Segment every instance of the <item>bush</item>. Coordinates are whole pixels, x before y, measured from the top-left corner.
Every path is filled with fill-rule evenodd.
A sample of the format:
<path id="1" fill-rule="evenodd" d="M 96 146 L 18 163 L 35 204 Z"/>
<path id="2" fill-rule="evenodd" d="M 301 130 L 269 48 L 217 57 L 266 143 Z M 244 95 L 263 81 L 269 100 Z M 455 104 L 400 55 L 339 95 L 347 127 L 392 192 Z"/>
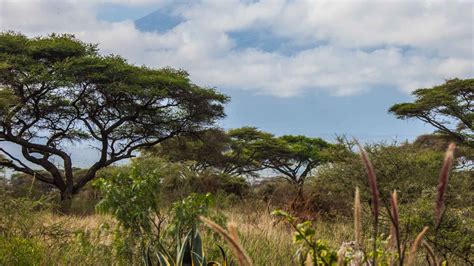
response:
<path id="1" fill-rule="evenodd" d="M 147 161 L 138 162 L 133 160 L 131 167 L 127 167 L 117 168 L 107 174 L 109 176 L 97 179 L 93 184 L 100 189 L 103 198 L 96 207 L 101 212 L 113 214 L 116 219 L 126 228 L 136 233 L 141 231 L 150 232 L 153 226 L 152 222 L 154 218 L 159 212 L 159 208 L 158 201 L 160 197 L 160 187 L 161 179 L 163 175 L 160 171 L 164 171 L 164 168 L 151 168 Z"/>
<path id="2" fill-rule="evenodd" d="M 435 188 L 438 182 L 439 170 L 442 164 L 443 152 L 424 148 L 412 144 L 404 143 L 400 145 L 395 144 L 387 145 L 382 143 L 367 146 L 366 149 L 372 161 L 377 178 L 380 194 L 384 196 L 390 195 L 392 189 L 400 192 L 401 204 L 413 202 L 418 199 L 426 188 Z M 305 190 L 307 195 L 312 198 L 313 205 L 306 206 L 317 211 L 335 215 L 342 215 L 346 216 L 350 214 L 350 206 L 347 204 L 351 202 L 353 188 L 357 186 L 361 188 L 362 200 L 370 203 L 370 194 L 367 184 L 366 173 L 358 154 L 353 153 L 342 158 L 336 163 L 326 165 L 320 168 L 315 176 L 309 180 Z"/>
<path id="3" fill-rule="evenodd" d="M 39 265 L 42 259 L 43 254 L 45 249 L 39 241 L 35 239 L 28 238 L 24 238 L 19 236 L 15 236 L 7 238 L 0 235 L 0 265 Z"/>
<path id="4" fill-rule="evenodd" d="M 400 211 L 401 223 L 406 224 L 407 234 L 413 235 L 420 231 L 424 226 L 428 226 L 432 229 L 426 233 L 426 238 L 436 249 L 436 251 L 442 255 L 444 259 L 450 261 L 454 259 L 460 259 L 466 263 L 474 262 L 474 220 L 471 218 L 474 210 L 472 207 L 458 209 L 451 206 L 445 210 L 440 225 L 436 226 L 433 219 L 433 200 L 437 192 L 433 189 L 427 189 L 419 199 L 412 203 L 400 206 Z"/>

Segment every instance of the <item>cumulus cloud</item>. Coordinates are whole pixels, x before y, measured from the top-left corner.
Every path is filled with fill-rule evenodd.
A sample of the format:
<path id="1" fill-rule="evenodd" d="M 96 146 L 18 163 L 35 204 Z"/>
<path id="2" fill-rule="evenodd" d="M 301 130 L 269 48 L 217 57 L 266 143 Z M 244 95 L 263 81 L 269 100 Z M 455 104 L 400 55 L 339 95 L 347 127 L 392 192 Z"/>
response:
<path id="1" fill-rule="evenodd" d="M 99 5 L 92 1 L 6 1 L 0 3 L 0 29 L 19 31 L 29 35 L 42 35 L 52 32 L 69 32 L 86 41 L 99 43 L 103 53 L 121 54 L 133 63 L 159 67 L 168 66 L 183 68 L 189 71 L 194 81 L 201 85 L 245 90 L 282 97 L 290 97 L 313 91 L 327 91 L 335 95 L 350 95 L 368 90 L 382 88 L 395 88 L 407 92 L 422 86 L 431 86 L 451 77 L 472 77 L 474 70 L 473 4 L 467 2 L 389 1 L 348 1 L 344 2 L 322 1 L 285 1 L 281 0 L 257 1 L 215 0 L 175 4 L 170 1 L 155 2 L 144 0 L 109 1 L 109 3 L 131 6 L 146 5 L 153 7 L 165 6 L 181 17 L 183 22 L 163 33 L 153 32 L 140 32 L 132 21 L 108 22 L 96 17 Z M 290 55 L 279 50 L 269 51 L 254 47 L 239 47 L 238 40 L 232 38 L 232 32 L 267 31 L 278 40 L 284 40 L 286 46 L 294 48 Z"/>

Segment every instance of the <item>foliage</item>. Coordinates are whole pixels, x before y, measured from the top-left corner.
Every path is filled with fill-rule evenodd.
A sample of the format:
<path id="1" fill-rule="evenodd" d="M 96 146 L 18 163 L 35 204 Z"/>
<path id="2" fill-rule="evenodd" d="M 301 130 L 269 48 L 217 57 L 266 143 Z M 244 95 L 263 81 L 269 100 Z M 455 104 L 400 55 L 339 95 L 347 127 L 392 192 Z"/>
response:
<path id="1" fill-rule="evenodd" d="M 467 264 L 474 262 L 474 246 L 471 244 L 474 243 L 474 218 L 473 220 L 474 210 L 471 205 L 471 207 L 456 208 L 451 203 L 444 213 L 440 225 L 436 226 L 433 220 L 433 198 L 435 198 L 435 191 L 431 189 L 427 189 L 423 193 L 421 197 L 408 205 L 400 205 L 401 219 L 401 223 L 404 224 L 408 234 L 414 235 L 427 225 L 434 230 L 427 231 L 426 239 L 444 259 L 448 261 L 459 258 Z"/>
<path id="2" fill-rule="evenodd" d="M 5 265 L 54 265 L 58 264 L 77 265 L 111 264 L 112 258 L 112 248 L 102 242 L 107 238 L 109 233 L 106 228 L 91 229 L 87 230 L 81 228 L 71 229 L 74 222 L 72 217 L 65 217 L 60 220 L 55 220 L 52 211 L 54 207 L 50 205 L 53 199 L 44 197 L 36 199 L 24 197 L 12 197 L 2 193 L 0 208 L 0 264 Z M 118 262 L 121 258 L 118 255 L 114 260 Z"/>
<path id="3" fill-rule="evenodd" d="M 201 241 L 198 232 L 199 221 L 198 216 L 205 215 L 224 222 L 223 216 L 214 211 L 214 200 L 211 194 L 192 194 L 182 200 L 175 202 L 166 216 L 167 223 L 166 228 L 162 225 L 165 221 L 165 215 L 159 203 L 162 196 L 162 183 L 163 177 L 180 173 L 175 168 L 180 165 L 170 163 L 163 160 L 151 157 L 142 157 L 140 161 L 135 159 L 130 167 L 121 167 L 109 169 L 101 173 L 102 177 L 93 182 L 101 191 L 103 198 L 97 206 L 97 210 L 112 214 L 125 229 L 125 234 L 121 234 L 119 229 L 116 240 L 120 253 L 130 258 L 140 257 L 148 264 L 165 260 L 174 265 L 180 265 L 190 256 L 187 252 L 189 248 L 193 248 L 190 242 Z M 180 253 L 174 259 L 170 254 L 169 246 L 177 246 Z"/>
<path id="4" fill-rule="evenodd" d="M 292 227 L 294 231 L 294 235 L 293 240 L 294 244 L 298 246 L 298 249 L 295 256 L 301 265 L 305 265 L 308 259 L 315 265 L 331 265 L 336 263 L 338 259 L 337 256 L 337 252 L 328 247 L 324 242 L 316 237 L 316 231 L 310 221 L 305 221 L 301 223 L 297 223 L 295 217 L 284 211 L 280 210 L 276 210 L 271 213 L 278 217 L 284 218 Z"/>
<path id="5" fill-rule="evenodd" d="M 10 142 L 22 148 L 22 158 L 18 158 L 1 147 L 0 152 L 5 158 L 0 161 L 1 165 L 36 177 L 40 181 L 53 185 L 61 192 L 61 198 L 67 201 L 85 185 L 95 177 L 98 170 L 121 160 L 134 157 L 137 150 L 147 146 L 152 146 L 164 140 L 182 133 L 198 131 L 213 125 L 214 121 L 224 116 L 223 103 L 227 102 L 228 98 L 212 89 L 199 87 L 191 82 L 188 75 L 185 71 L 168 68 L 158 69 L 132 65 L 122 58 L 114 55 L 103 56 L 99 53 L 96 45 L 87 44 L 70 35 L 51 35 L 47 37 L 30 38 L 17 33 L 8 32 L 0 34 L 0 93 L 0 140 Z M 74 176 L 72 158 L 63 146 L 67 143 L 76 143 L 81 141 L 90 141 L 100 152 L 100 158 L 81 176 Z M 24 160 L 44 169 L 50 175 L 45 175 L 27 165 Z M 61 162 L 61 167 L 57 166 L 57 162 Z"/>
<path id="6" fill-rule="evenodd" d="M 413 144 L 406 143 L 396 144 L 398 143 L 389 144 L 379 143 L 365 146 L 365 149 L 371 159 L 377 179 L 380 195 L 389 195 L 395 188 L 400 194 L 400 199 L 402 204 L 413 202 L 420 197 L 426 188 L 435 188 L 438 183 L 439 172 L 444 152 L 438 151 Z M 357 186 L 362 189 L 362 201 L 370 202 L 369 192 L 365 170 L 356 153 L 352 153 L 334 163 L 326 165 L 320 168 L 316 177 L 310 180 L 305 188 L 307 194 L 312 199 L 307 207 L 312 209 L 330 214 L 338 214 L 349 215 L 353 188 Z M 461 182 L 460 173 L 454 172 L 453 182 Z M 384 204 L 388 203 L 385 197 L 382 197 Z M 461 191 L 462 187 L 457 187 L 456 190 Z M 466 181 L 466 176 L 461 178 Z"/>
<path id="7" fill-rule="evenodd" d="M 225 217 L 220 213 L 215 211 L 215 199 L 210 193 L 204 194 L 195 194 L 193 193 L 184 199 L 176 202 L 172 205 L 172 209 L 171 211 L 172 217 L 169 223 L 168 233 L 181 239 L 186 234 L 190 232 L 192 234 L 197 231 L 198 227 L 201 223 L 199 219 L 200 216 L 209 217 L 221 224 L 225 223 Z"/>
<path id="8" fill-rule="evenodd" d="M 192 170 L 199 173 L 216 171 L 222 174 L 233 176 L 257 176 L 261 170 L 269 169 L 293 184 L 302 186 L 307 176 L 311 175 L 315 168 L 331 160 L 332 151 L 337 147 L 319 138 L 311 138 L 303 136 L 294 136 L 288 135 L 276 137 L 272 134 L 261 131 L 253 127 L 242 127 L 225 132 L 218 130 L 208 130 L 196 135 L 170 139 L 149 150 L 150 154 L 167 157 L 172 161 L 180 162 L 189 161 L 193 162 Z"/>
<path id="9" fill-rule="evenodd" d="M 413 144 L 414 146 L 425 149 L 429 149 L 435 151 L 441 152 L 447 149 L 451 141 L 450 140 L 449 136 L 444 135 L 440 134 L 428 134 L 426 135 L 422 135 L 417 137 Z M 458 145 L 458 146 L 455 152 L 457 160 L 456 168 L 460 170 L 470 171 L 474 170 L 474 148 L 467 145 Z"/>
<path id="10" fill-rule="evenodd" d="M 36 226 L 35 215 L 31 215 L 34 210 L 46 209 L 50 207 L 47 203 L 46 198 L 42 198 L 37 200 L 30 200 L 27 198 L 11 198 L 3 194 L 0 206 L 0 264 L 5 265 L 20 265 L 39 264 L 41 260 L 44 251 L 44 247 L 37 237 L 44 228 Z"/>
<path id="11" fill-rule="evenodd" d="M 43 247 L 37 240 L 33 239 L 29 239 L 18 237 L 14 237 L 7 239 L 0 237 L 0 263 L 3 265 L 36 265 L 40 264 L 42 255 L 43 251 L 44 253 Z"/>
<path id="12" fill-rule="evenodd" d="M 474 79 L 451 79 L 440 85 L 429 88 L 416 89 L 412 94 L 416 97 L 415 101 L 411 103 L 402 103 L 394 105 L 388 110 L 400 119 L 416 118 L 437 128 L 438 132 L 443 134 L 458 142 L 474 148 L 474 114 L 473 110 L 474 94 Z"/>
<path id="13" fill-rule="evenodd" d="M 181 266 L 182 265 L 217 266 L 224 266 L 228 265 L 228 259 L 226 254 L 223 248 L 219 246 L 221 252 L 222 258 L 222 262 L 220 263 L 213 261 L 209 261 L 204 252 L 203 244 L 201 236 L 197 230 L 195 231 L 190 231 L 181 243 L 183 243 L 176 248 L 177 253 L 175 258 L 169 253 L 165 251 L 159 252 L 156 253 L 157 260 L 159 263 L 159 265 Z M 145 257 L 146 257 L 146 265 L 153 265 L 153 259 L 151 258 L 151 254 L 147 253 Z"/>
<path id="14" fill-rule="evenodd" d="M 167 175 L 163 178 L 162 185 L 162 197 L 165 203 L 172 202 L 183 198 L 192 193 L 197 193 L 202 194 L 211 193 L 215 195 L 224 195 L 228 197 L 236 196 L 238 198 L 242 198 L 248 194 L 250 189 L 250 185 L 244 177 L 227 175 L 213 172 L 214 171 L 206 171 L 199 173 L 189 171 L 185 163 L 172 163 L 181 169 L 174 174 Z"/>
<path id="15" fill-rule="evenodd" d="M 250 175 L 254 175 L 257 171 L 261 170 L 261 166 L 257 159 L 255 150 L 259 144 L 265 139 L 270 138 L 271 134 L 259 131 L 255 128 L 247 127 L 232 129 L 227 132 L 217 129 L 212 129 L 200 132 L 196 134 L 180 137 L 171 138 L 146 151 L 153 155 L 165 157 L 174 162 L 191 162 L 191 170 L 199 174 L 204 173 L 216 173 L 229 176 Z"/>
<path id="16" fill-rule="evenodd" d="M 304 136 L 297 136 L 285 135 L 277 138 L 273 138 L 263 143 L 258 149 L 260 150 L 260 154 L 259 158 L 264 166 L 273 170 L 291 183 L 297 185 L 302 186 L 308 176 L 310 176 L 315 168 L 331 160 L 329 156 L 329 149 L 333 146 L 320 138 L 312 138 Z"/>
<path id="17" fill-rule="evenodd" d="M 224 152 L 227 148 L 229 140 L 225 132 L 219 129 L 209 129 L 207 130 L 188 135 L 178 136 L 167 140 L 155 146 L 144 150 L 147 154 L 155 156 L 163 157 L 173 162 L 189 162 L 190 168 L 193 172 L 200 173 L 212 170 L 216 170 L 225 173 L 224 169 L 228 159 L 224 154 Z"/>
<path id="18" fill-rule="evenodd" d="M 153 222 L 155 218 L 160 216 L 159 206 L 160 184 L 165 165 L 160 165 L 164 168 L 150 168 L 150 160 L 138 163 L 135 159 L 129 169 L 125 168 L 112 169 L 112 172 L 108 176 L 97 179 L 93 184 L 100 189 L 103 198 L 96 207 L 99 211 L 112 214 L 124 227 L 136 233 L 143 232 L 151 232 L 154 226 Z"/>

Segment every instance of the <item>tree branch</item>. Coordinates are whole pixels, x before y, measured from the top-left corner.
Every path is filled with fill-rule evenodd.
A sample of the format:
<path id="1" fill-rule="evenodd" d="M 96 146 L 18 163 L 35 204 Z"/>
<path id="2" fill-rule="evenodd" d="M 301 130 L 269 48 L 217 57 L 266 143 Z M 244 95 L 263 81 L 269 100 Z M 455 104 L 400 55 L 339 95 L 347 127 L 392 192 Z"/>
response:
<path id="1" fill-rule="evenodd" d="M 24 173 L 34 177 L 43 182 L 51 184 L 54 184 L 54 180 L 48 178 L 42 174 L 32 169 L 11 154 L 6 151 L 5 149 L 1 148 L 0 147 L 0 151 L 6 155 L 11 159 L 10 161 L 4 160 L 0 160 L 0 165 L 6 167 L 10 168 L 16 171 Z M 14 160 L 17 164 L 13 163 Z"/>

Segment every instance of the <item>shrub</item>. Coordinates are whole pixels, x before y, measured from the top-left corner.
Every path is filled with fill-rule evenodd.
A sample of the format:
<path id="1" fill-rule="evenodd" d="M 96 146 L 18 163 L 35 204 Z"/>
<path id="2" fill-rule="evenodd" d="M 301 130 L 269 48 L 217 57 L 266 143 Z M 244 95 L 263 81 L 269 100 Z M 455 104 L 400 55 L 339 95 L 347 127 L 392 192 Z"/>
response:
<path id="1" fill-rule="evenodd" d="M 426 188 L 435 188 L 438 181 L 438 175 L 442 162 L 443 152 L 421 147 L 417 145 L 406 143 L 400 145 L 396 143 L 389 145 L 382 143 L 365 146 L 366 150 L 371 159 L 377 179 L 380 194 L 384 201 L 393 189 L 399 191 L 401 204 L 413 202 L 418 199 Z M 347 204 L 351 202 L 353 188 L 357 186 L 361 188 L 361 197 L 364 202 L 370 202 L 370 194 L 367 183 L 365 170 L 356 153 L 344 155 L 338 162 L 326 165 L 320 168 L 314 177 L 310 179 L 305 189 L 305 193 L 313 200 L 307 207 L 316 211 L 331 214 L 331 216 L 338 215 L 348 216 L 351 207 Z M 454 177 L 459 174 L 453 173 Z"/>
<path id="2" fill-rule="evenodd" d="M 20 237 L 20 236 L 7 237 L 0 236 L 0 264 L 5 265 L 39 265 L 42 259 L 44 252 L 45 248 L 42 246 L 41 242 L 36 239 Z"/>
<path id="3" fill-rule="evenodd" d="M 152 226 L 152 221 L 155 215 L 160 213 L 158 203 L 160 190 L 159 190 L 162 174 L 158 171 L 162 169 L 154 169 L 150 170 L 146 162 L 137 163 L 135 160 L 129 169 L 125 168 L 114 169 L 117 171 L 106 177 L 100 178 L 95 181 L 94 185 L 98 187 L 102 193 L 103 198 L 96 207 L 101 212 L 113 214 L 116 219 L 126 228 L 134 232 L 139 232 L 143 230 L 150 233 Z"/>
<path id="4" fill-rule="evenodd" d="M 215 200 L 213 196 L 209 193 L 205 194 L 192 194 L 180 201 L 175 202 L 172 206 L 171 213 L 170 212 L 171 217 L 168 228 L 167 233 L 171 234 L 171 235 L 180 239 L 190 232 L 194 234 L 197 230 L 200 223 L 199 216 L 211 217 L 214 220 L 221 224 L 225 222 L 224 216 L 220 213 L 216 211 Z"/>

